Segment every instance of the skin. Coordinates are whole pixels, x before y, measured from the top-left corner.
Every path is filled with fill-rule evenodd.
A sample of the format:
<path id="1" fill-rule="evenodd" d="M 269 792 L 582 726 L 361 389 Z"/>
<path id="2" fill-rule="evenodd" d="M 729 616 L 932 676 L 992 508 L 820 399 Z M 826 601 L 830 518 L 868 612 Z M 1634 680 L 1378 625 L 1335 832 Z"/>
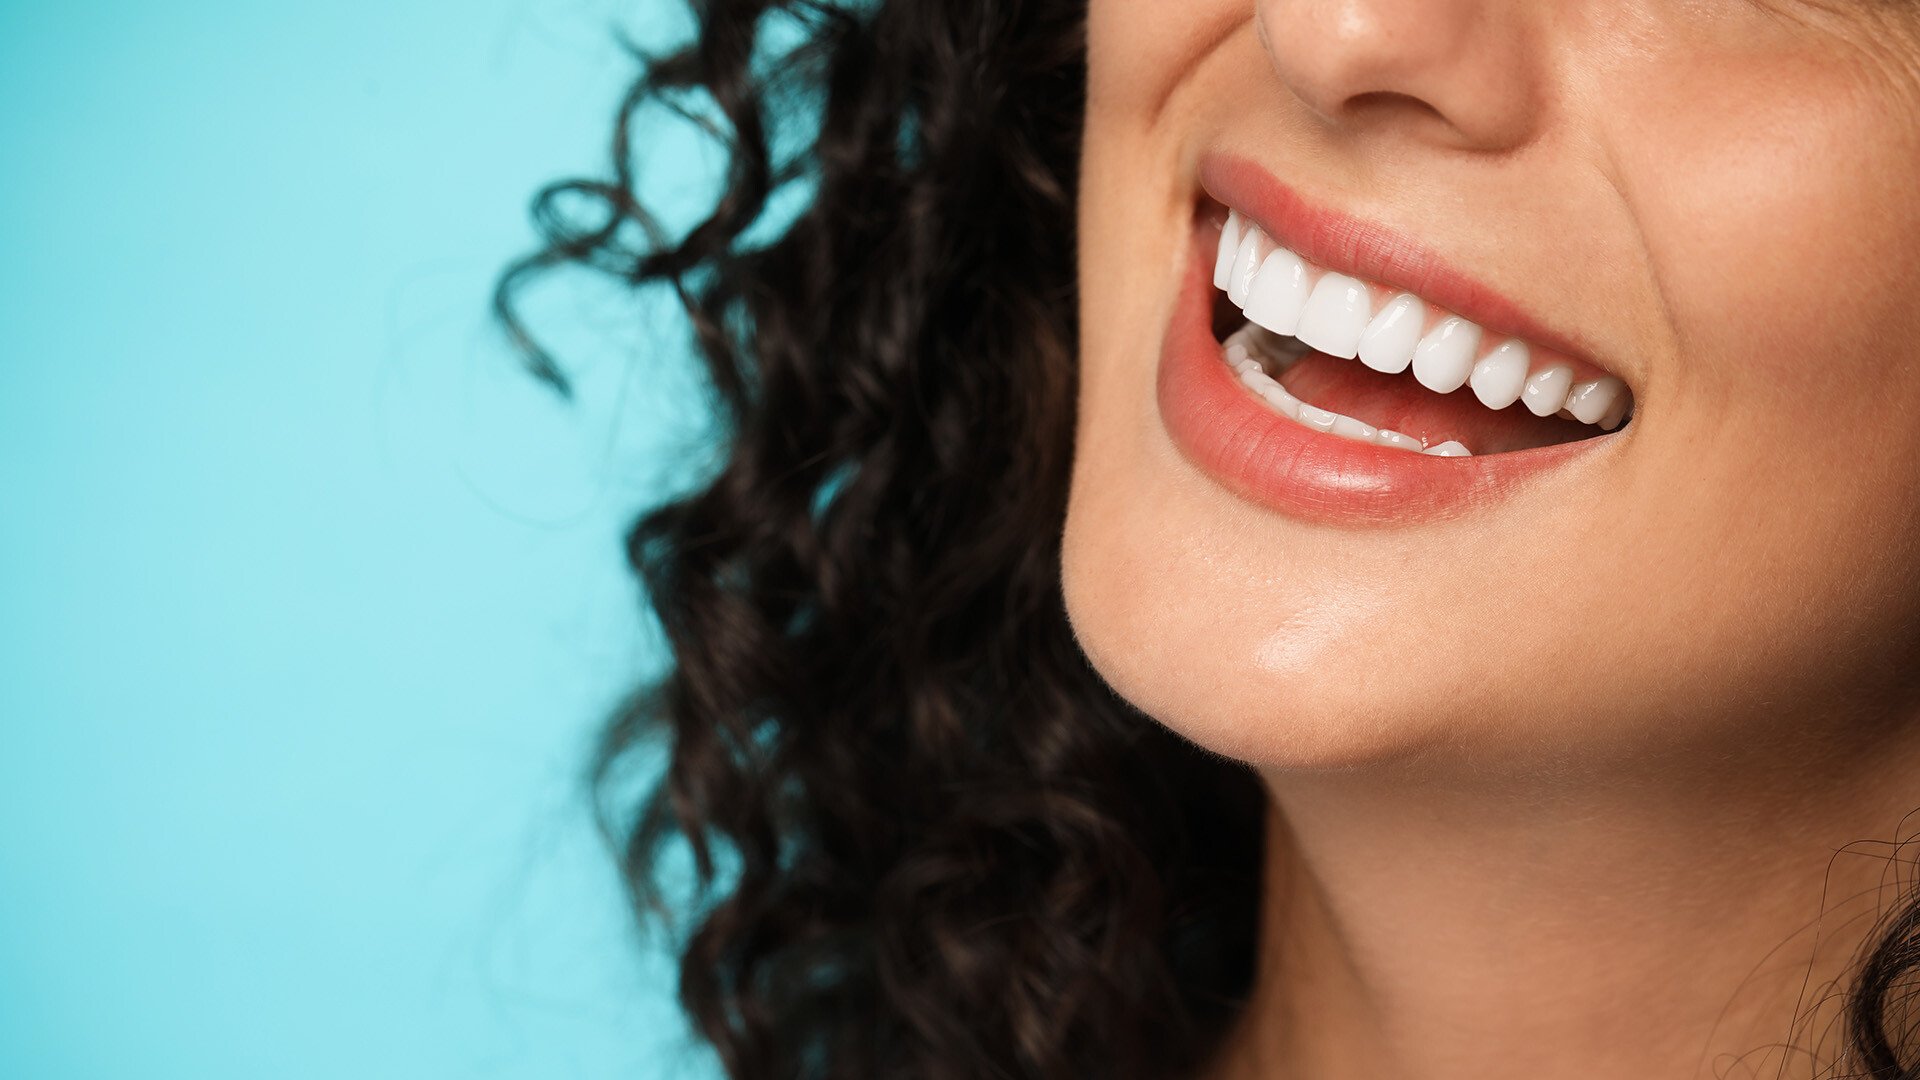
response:
<path id="1" fill-rule="evenodd" d="M 1835 850 L 1895 831 L 1920 794 L 1920 274 L 1920 13 L 1893 4 L 1651 0 L 1092 0 L 1079 239 L 1083 322 L 1080 416 L 1063 569 L 1067 608 L 1084 651 L 1119 694 L 1198 745 L 1256 767 L 1273 797 L 1262 966 L 1254 1002 L 1217 1064 L 1217 1076 L 1683 1078 L 1743 1068 L 1812 1076 L 1833 1001 L 1821 995 L 1890 897 L 1883 849 Z M 1314 201 L 1405 233 L 1580 341 L 1634 389 L 1637 416 L 1620 437 L 1492 505 L 1446 520 L 1347 527 L 1302 522 L 1236 497 L 1181 456 L 1162 425 L 1153 393 L 1160 343 L 1189 253 L 1201 155 L 1215 150 L 1250 158 Z"/>

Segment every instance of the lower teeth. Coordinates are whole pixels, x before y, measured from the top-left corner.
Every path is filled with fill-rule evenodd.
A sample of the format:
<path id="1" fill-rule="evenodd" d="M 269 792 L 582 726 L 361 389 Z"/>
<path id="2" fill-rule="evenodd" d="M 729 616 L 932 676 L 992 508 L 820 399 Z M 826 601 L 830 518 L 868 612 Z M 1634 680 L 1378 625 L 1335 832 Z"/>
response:
<path id="1" fill-rule="evenodd" d="M 1236 373 L 1241 382 L 1282 415 L 1311 429 L 1362 442 L 1434 456 L 1453 457 L 1470 456 L 1470 451 L 1458 441 L 1449 440 L 1430 446 L 1412 436 L 1387 429 L 1380 429 L 1351 417 L 1318 407 L 1294 397 L 1271 376 L 1256 356 L 1267 357 L 1280 374 L 1308 352 L 1304 346 L 1282 350 L 1270 347 L 1249 323 L 1228 337 L 1224 345 L 1225 360 Z M 1281 339 L 1297 346 L 1294 338 Z"/>

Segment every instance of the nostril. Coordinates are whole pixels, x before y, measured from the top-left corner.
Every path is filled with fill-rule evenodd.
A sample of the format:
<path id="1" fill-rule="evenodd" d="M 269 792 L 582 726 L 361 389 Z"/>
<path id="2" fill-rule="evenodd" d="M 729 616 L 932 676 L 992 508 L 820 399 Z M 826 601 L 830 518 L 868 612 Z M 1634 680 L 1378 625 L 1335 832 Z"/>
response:
<path id="1" fill-rule="evenodd" d="M 1390 91 L 1370 91 L 1353 96 L 1345 102 L 1343 108 L 1351 116 L 1361 121 L 1392 116 L 1416 116 L 1423 120 L 1446 122 L 1446 118 L 1430 103 L 1413 95 Z"/>
<path id="2" fill-rule="evenodd" d="M 1281 82 L 1303 108 L 1330 128 L 1354 134 L 1400 130 L 1448 149 L 1509 150 L 1527 143 L 1544 115 L 1542 65 L 1546 60 L 1529 17 L 1485 18 L 1480 4 L 1445 0 L 1258 0 L 1255 21 L 1257 36 Z"/>

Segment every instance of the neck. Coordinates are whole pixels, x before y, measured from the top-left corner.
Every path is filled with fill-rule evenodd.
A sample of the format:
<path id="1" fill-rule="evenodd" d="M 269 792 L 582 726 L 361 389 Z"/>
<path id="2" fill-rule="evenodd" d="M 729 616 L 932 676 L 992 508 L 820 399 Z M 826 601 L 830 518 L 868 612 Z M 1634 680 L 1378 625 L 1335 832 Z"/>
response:
<path id="1" fill-rule="evenodd" d="M 1842 1002 L 1841 987 L 1876 918 L 1897 900 L 1888 844 L 1859 842 L 1889 835 L 1920 802 L 1920 753 L 1882 732 L 1871 748 L 1786 757 L 1796 768 L 1767 770 L 1729 755 L 1662 770 L 1465 777 L 1407 765 L 1313 773 L 1264 769 L 1271 802 L 1259 972 L 1253 999 L 1220 1061 L 1229 1077 L 1403 1078 L 1687 1080 L 1726 1072 L 1732 1056 L 1754 1075 L 1811 1076 Z"/>

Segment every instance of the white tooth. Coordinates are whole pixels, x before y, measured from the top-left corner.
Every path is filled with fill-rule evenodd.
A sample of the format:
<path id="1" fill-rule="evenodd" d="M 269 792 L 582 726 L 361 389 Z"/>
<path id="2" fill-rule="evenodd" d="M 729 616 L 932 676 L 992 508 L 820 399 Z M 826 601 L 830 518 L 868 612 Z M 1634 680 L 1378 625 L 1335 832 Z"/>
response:
<path id="1" fill-rule="evenodd" d="M 1309 297 L 1310 285 L 1307 265 L 1295 254 L 1285 248 L 1275 248 L 1261 265 L 1248 292 L 1244 313 L 1249 320 L 1276 334 L 1293 335 L 1298 326 L 1302 309 Z"/>
<path id="2" fill-rule="evenodd" d="M 1572 383 L 1572 369 L 1565 364 L 1554 364 L 1528 376 L 1522 394 L 1522 399 L 1530 411 L 1536 415 L 1544 417 L 1556 413 L 1563 408 Z"/>
<path id="3" fill-rule="evenodd" d="M 1287 370 L 1312 353 L 1313 350 L 1291 335 L 1270 335 L 1275 344 L 1274 353 L 1279 370 Z"/>
<path id="4" fill-rule="evenodd" d="M 1331 431 L 1336 421 L 1341 417 L 1337 414 L 1302 401 L 1300 405 L 1299 422 L 1321 431 Z"/>
<path id="5" fill-rule="evenodd" d="M 1235 358 L 1237 353 L 1276 376 L 1288 369 L 1308 352 L 1295 338 L 1273 334 L 1250 323 L 1244 325 L 1226 338 L 1223 345 L 1227 362 L 1236 369 L 1241 365 Z"/>
<path id="6" fill-rule="evenodd" d="M 1261 389 L 1260 393 L 1263 399 L 1279 411 L 1291 419 L 1299 420 L 1301 402 L 1276 382 L 1271 382 L 1268 386 Z"/>
<path id="7" fill-rule="evenodd" d="M 1375 435 L 1375 441 L 1380 445 L 1400 448 L 1416 452 L 1423 451 L 1423 446 L 1419 441 L 1410 436 L 1388 429 L 1379 429 Z"/>
<path id="8" fill-rule="evenodd" d="M 1358 420 L 1341 414 L 1335 414 L 1335 422 L 1330 430 L 1334 434 L 1365 441 L 1371 441 L 1376 433 L 1376 428 Z"/>
<path id="9" fill-rule="evenodd" d="M 1239 246 L 1230 267 L 1227 288 L 1229 299 L 1244 310 L 1253 280 L 1261 264 L 1273 249 L 1273 242 L 1257 227 L 1248 222 L 1243 228 Z"/>
<path id="10" fill-rule="evenodd" d="M 1614 403 L 1600 419 L 1599 424 L 1604 430 L 1612 431 L 1619 427 L 1624 420 L 1632 402 L 1631 394 L 1627 393 L 1620 393 Z"/>
<path id="11" fill-rule="evenodd" d="M 1303 342 L 1329 355 L 1345 358 L 1354 358 L 1370 317 L 1370 299 L 1365 285 L 1356 279 L 1336 273 L 1326 273 L 1315 285 L 1301 312 L 1296 337 Z"/>
<path id="12" fill-rule="evenodd" d="M 1268 384 L 1278 385 L 1256 365 L 1252 367 L 1239 369 L 1239 379 L 1246 387 L 1260 393 Z"/>
<path id="13" fill-rule="evenodd" d="M 1432 456 L 1454 457 L 1471 456 L 1470 451 L 1461 443 L 1450 440 L 1425 449 L 1423 453 Z"/>
<path id="14" fill-rule="evenodd" d="M 1243 324 L 1226 340 L 1230 343 L 1240 345 L 1251 355 L 1262 358 L 1272 352 L 1271 346 L 1275 340 L 1271 335 L 1267 335 L 1251 324 Z"/>
<path id="15" fill-rule="evenodd" d="M 1469 379 L 1475 396 L 1488 408 L 1497 410 L 1506 408 L 1519 398 L 1525 384 L 1530 363 L 1530 351 L 1527 345 L 1517 339 L 1507 339 L 1476 364 Z"/>
<path id="16" fill-rule="evenodd" d="M 1359 359 L 1370 368 L 1389 374 L 1404 372 L 1411 361 L 1426 317 L 1425 305 L 1413 294 L 1403 293 L 1390 300 L 1370 322 L 1362 336 L 1358 349 Z"/>
<path id="17" fill-rule="evenodd" d="M 1215 288 L 1225 290 L 1228 284 L 1228 275 L 1240 241 L 1241 219 L 1236 211 L 1230 211 L 1223 227 L 1217 249 L 1213 278 Z"/>
<path id="18" fill-rule="evenodd" d="M 1576 384 L 1568 396 L 1566 407 L 1578 421 L 1589 424 L 1595 424 L 1604 416 L 1624 388 L 1624 384 L 1616 377 L 1606 376 L 1601 378 Z"/>
<path id="19" fill-rule="evenodd" d="M 1456 316 L 1449 316 L 1441 322 L 1418 343 L 1412 362 L 1414 377 L 1423 385 L 1439 393 L 1450 393 L 1465 384 L 1472 369 L 1481 334 L 1479 326 Z"/>

